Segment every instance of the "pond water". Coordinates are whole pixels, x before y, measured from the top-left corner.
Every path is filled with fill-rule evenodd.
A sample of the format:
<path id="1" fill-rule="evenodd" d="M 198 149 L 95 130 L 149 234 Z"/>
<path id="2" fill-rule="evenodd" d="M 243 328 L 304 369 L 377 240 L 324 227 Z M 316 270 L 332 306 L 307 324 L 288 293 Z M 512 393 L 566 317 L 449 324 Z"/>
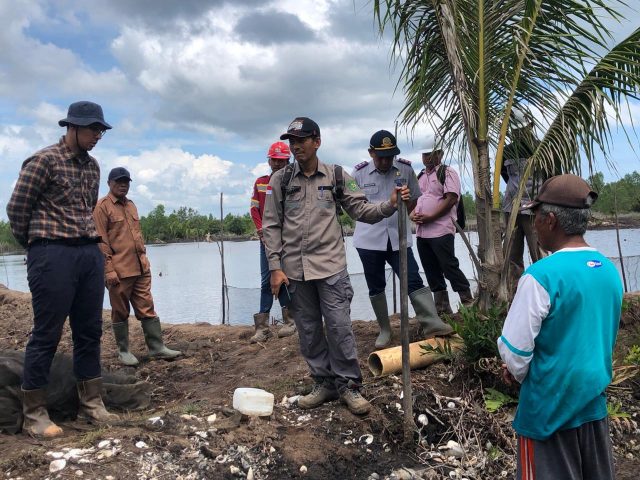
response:
<path id="1" fill-rule="evenodd" d="M 168 323 L 186 323 L 199 322 L 220 323 L 222 316 L 221 260 L 217 243 L 189 243 L 185 244 L 150 245 L 147 249 L 153 272 L 152 291 L 160 319 Z M 231 324 L 253 324 L 252 316 L 258 310 L 260 274 L 258 241 L 225 242 L 225 269 L 229 293 L 229 319 Z M 374 315 L 370 305 L 361 262 L 349 236 L 345 240 L 348 268 L 355 292 L 352 304 L 352 319 L 373 319 Z M 635 229 L 620 230 L 622 250 L 630 290 L 638 290 L 640 280 L 640 229 Z M 26 268 L 23 255 L 0 255 L 0 282 L 15 290 L 28 291 Z M 615 231 L 611 230 L 587 231 L 587 241 L 607 256 L 614 258 L 619 265 Z M 460 237 L 456 234 L 456 250 L 463 272 L 474 283 L 474 269 L 467 250 Z M 393 311 L 391 270 L 387 270 L 387 292 L 389 309 Z M 272 311 L 272 316 L 281 317 L 277 300 Z M 450 292 L 451 304 L 456 305 L 458 298 L 456 293 Z M 471 231 L 470 238 L 472 245 L 477 244 L 477 235 Z M 110 308 L 107 294 L 105 296 L 105 308 Z M 418 260 L 417 250 L 414 243 L 414 256 Z"/>

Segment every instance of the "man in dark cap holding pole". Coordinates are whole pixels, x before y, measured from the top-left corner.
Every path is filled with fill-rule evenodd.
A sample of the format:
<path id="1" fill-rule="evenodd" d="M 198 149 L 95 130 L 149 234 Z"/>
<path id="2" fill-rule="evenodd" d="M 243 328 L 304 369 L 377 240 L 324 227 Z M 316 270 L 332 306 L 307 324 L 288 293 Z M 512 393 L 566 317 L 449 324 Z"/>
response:
<path id="1" fill-rule="evenodd" d="M 264 242 L 271 274 L 270 281 L 273 295 L 277 295 L 284 283 L 292 297 L 290 307 L 298 332 L 301 352 L 309 366 L 314 382 L 313 390 L 298 400 L 298 407 L 309 410 L 340 398 L 352 413 L 362 415 L 370 411 L 371 405 L 360 393 L 362 378 L 350 316 L 350 308 L 353 292 L 346 266 L 346 257 L 340 225 L 338 221 L 337 206 L 343 208 L 350 217 L 360 221 L 374 223 L 394 215 L 397 205 L 397 190 L 391 191 L 389 200 L 378 203 L 370 203 L 353 178 L 342 171 L 342 167 L 325 164 L 318 159 L 317 152 L 321 145 L 320 128 L 316 122 L 307 117 L 296 117 L 279 139 L 288 141 L 296 162 L 274 173 L 269 182 L 262 221 Z M 409 192 L 406 186 L 400 191 L 404 202 L 409 201 Z"/>
<path id="2" fill-rule="evenodd" d="M 151 270 L 145 247 L 136 206 L 127 196 L 131 180 L 130 172 L 125 167 L 116 167 L 110 171 L 108 178 L 109 193 L 99 200 L 94 211 L 94 218 L 97 230 L 102 239 L 100 246 L 105 258 L 105 281 L 112 309 L 111 318 L 120 362 L 128 366 L 138 366 L 138 360 L 129 350 L 129 330 L 128 319 L 131 305 L 142 327 L 150 358 L 173 359 L 181 355 L 180 351 L 171 350 L 164 345 L 160 321 L 155 311 L 153 298 L 151 292 Z"/>
<path id="3" fill-rule="evenodd" d="M 104 260 L 98 245 L 100 238 L 96 230 L 92 214 L 98 198 L 100 171 L 98 163 L 89 153 L 111 127 L 104 119 L 102 107 L 94 102 L 82 101 L 69 105 L 67 117 L 57 122 L 68 130 L 58 143 L 40 150 L 23 162 L 22 169 L 7 207 L 7 213 L 14 236 L 28 252 L 27 267 L 34 314 L 34 326 L 26 349 L 23 382 L 23 430 L 36 437 L 51 438 L 62 435 L 62 429 L 50 420 L 46 407 L 46 389 L 49 379 L 49 370 L 61 336 L 64 323 L 68 316 L 72 332 L 74 368 L 80 402 L 79 415 L 93 422 L 106 423 L 118 420 L 118 416 L 106 411 L 101 396 L 102 384 L 100 358 L 100 345 L 102 330 L 102 308 L 104 292 Z"/>

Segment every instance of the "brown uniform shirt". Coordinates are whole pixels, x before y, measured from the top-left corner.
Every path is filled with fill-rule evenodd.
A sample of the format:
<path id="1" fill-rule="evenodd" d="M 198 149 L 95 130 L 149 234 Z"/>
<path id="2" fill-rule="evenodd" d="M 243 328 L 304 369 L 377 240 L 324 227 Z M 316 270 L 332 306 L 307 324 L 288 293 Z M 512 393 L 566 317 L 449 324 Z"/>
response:
<path id="1" fill-rule="evenodd" d="M 303 175 L 296 161 L 288 188 L 290 193 L 286 196 L 283 213 L 282 202 L 281 182 L 285 169 L 281 169 L 272 175 L 269 184 L 262 221 L 264 242 L 270 270 L 282 269 L 289 279 L 300 281 L 322 279 L 329 277 L 346 269 L 346 257 L 341 230 L 336 213 L 336 206 L 331 187 L 335 183 L 333 166 L 318 162 L 317 172 L 309 177 Z M 349 216 L 359 221 L 367 223 L 375 223 L 394 214 L 396 210 L 389 201 L 378 203 L 369 203 L 365 195 L 351 176 L 344 172 L 344 196 L 339 202 Z"/>
<path id="2" fill-rule="evenodd" d="M 150 265 L 146 255 L 146 250 L 140 226 L 138 212 L 134 203 L 126 198 L 119 200 L 110 193 L 99 200 L 93 214 L 97 230 L 102 239 L 100 247 L 105 257 L 105 274 L 115 271 L 120 279 L 144 274 L 150 272 Z"/>

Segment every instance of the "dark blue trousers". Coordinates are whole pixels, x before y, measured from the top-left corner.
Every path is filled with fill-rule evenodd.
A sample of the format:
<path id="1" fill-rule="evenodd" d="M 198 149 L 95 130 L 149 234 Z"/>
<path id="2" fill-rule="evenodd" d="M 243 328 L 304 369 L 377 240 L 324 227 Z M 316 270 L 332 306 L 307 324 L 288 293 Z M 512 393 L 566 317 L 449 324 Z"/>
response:
<path id="1" fill-rule="evenodd" d="M 399 251 L 393 251 L 389 240 L 387 250 L 383 251 L 372 250 L 357 248 L 358 253 L 361 259 L 370 297 L 374 296 L 385 291 L 386 285 L 386 280 L 385 263 L 389 264 L 396 275 L 399 275 Z M 410 294 L 424 287 L 424 284 L 420 276 L 418 265 L 413 255 L 411 248 L 407 248 L 408 278 L 408 293 Z"/>
<path id="2" fill-rule="evenodd" d="M 102 332 L 102 312 L 104 292 L 104 258 L 97 244 L 74 246 L 55 244 L 39 244 L 30 247 L 27 260 L 28 281 L 31 293 L 34 316 L 34 324 L 31 337 L 26 347 L 24 373 L 22 387 L 26 390 L 42 388 L 48 384 L 50 367 L 61 336 L 65 320 L 69 317 L 73 343 L 73 365 L 75 377 L 81 381 L 101 377 L 100 354 L 100 344 Z"/>
<path id="3" fill-rule="evenodd" d="M 270 272 L 264 244 L 260 240 L 260 255 L 261 277 L 261 285 L 260 308 L 259 313 L 269 313 L 273 304 L 273 295 L 271 291 L 270 280 Z M 283 285 L 280 289 L 278 299 L 281 307 L 288 307 L 291 301 L 287 293 L 286 289 Z"/>

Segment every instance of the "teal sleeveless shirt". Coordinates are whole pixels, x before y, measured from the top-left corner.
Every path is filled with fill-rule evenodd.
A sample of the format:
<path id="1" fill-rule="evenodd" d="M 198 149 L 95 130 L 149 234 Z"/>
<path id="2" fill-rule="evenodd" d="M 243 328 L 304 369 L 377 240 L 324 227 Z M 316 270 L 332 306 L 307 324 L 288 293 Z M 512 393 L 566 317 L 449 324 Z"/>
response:
<path id="1" fill-rule="evenodd" d="M 536 338 L 533 356 L 528 373 L 521 387 L 519 404 L 513 425 L 518 434 L 537 440 L 545 440 L 557 431 L 574 428 L 588 422 L 602 419 L 607 416 L 605 390 L 612 378 L 612 355 L 620 320 L 623 291 L 619 273 L 613 263 L 596 250 L 559 251 L 531 265 L 524 274 L 531 274 L 549 294 L 550 308 L 548 316 L 543 320 L 539 334 Z"/>

